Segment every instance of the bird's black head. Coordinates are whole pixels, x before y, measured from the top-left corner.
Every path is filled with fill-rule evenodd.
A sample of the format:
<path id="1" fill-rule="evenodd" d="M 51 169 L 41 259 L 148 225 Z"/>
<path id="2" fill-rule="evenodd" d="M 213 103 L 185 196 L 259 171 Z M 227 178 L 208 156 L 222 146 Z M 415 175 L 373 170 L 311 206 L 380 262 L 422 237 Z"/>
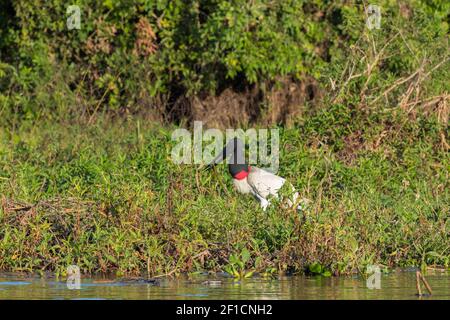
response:
<path id="1" fill-rule="evenodd" d="M 235 137 L 229 141 L 223 150 L 222 153 L 217 156 L 210 165 L 210 166 L 215 164 L 228 158 L 228 163 L 229 171 L 233 178 L 238 179 L 242 179 L 247 176 L 249 171 L 249 167 L 245 160 L 245 146 L 239 138 Z"/>
<path id="2" fill-rule="evenodd" d="M 246 164 L 229 164 L 229 171 L 232 177 L 239 180 L 243 179 L 248 176 L 249 170 L 250 172 L 250 167 Z"/>

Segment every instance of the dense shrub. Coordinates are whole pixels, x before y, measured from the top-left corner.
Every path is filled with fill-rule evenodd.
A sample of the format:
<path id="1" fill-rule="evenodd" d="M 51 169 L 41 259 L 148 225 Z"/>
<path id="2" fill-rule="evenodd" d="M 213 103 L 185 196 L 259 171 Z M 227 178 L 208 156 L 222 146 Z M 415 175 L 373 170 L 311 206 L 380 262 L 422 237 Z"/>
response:
<path id="1" fill-rule="evenodd" d="M 287 76 L 295 82 L 310 77 L 320 79 L 322 86 L 329 85 L 330 79 L 348 85 L 340 93 L 346 97 L 345 90 L 357 87 L 362 94 L 373 95 L 369 88 L 391 84 L 393 80 L 413 72 L 425 59 L 431 68 L 433 60 L 441 60 L 448 47 L 449 4 L 445 1 L 429 0 L 399 1 L 378 1 L 382 9 L 382 29 L 369 31 L 365 26 L 365 2 L 355 1 L 301 0 L 279 1 L 220 1 L 162 1 L 144 0 L 102 1 L 84 0 L 74 2 L 81 8 L 81 29 L 69 30 L 66 24 L 68 2 L 59 0 L 22 0 L 3 1 L 1 13 L 0 48 L 0 104 L 16 116 L 32 118 L 42 115 L 94 112 L 99 110 L 118 111 L 134 111 L 143 109 L 165 115 L 181 96 L 203 96 L 218 94 L 226 88 L 241 91 L 253 86 L 264 92 L 275 81 Z M 371 73 L 357 69 L 365 68 L 388 41 L 387 58 L 374 64 Z M 348 76 L 345 66 L 354 62 L 355 71 L 364 72 L 354 84 L 339 76 Z M 440 73 L 432 85 L 441 93 L 448 74 Z M 402 35 L 391 39 L 400 30 Z"/>

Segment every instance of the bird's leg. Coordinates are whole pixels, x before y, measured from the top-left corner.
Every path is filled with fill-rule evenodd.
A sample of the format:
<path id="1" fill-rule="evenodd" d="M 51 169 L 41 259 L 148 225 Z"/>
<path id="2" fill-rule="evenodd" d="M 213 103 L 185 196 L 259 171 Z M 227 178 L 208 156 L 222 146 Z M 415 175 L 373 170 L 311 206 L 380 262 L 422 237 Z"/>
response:
<path id="1" fill-rule="evenodd" d="M 262 211 L 266 211 L 266 210 L 270 203 L 268 200 L 260 196 L 258 193 L 254 192 L 255 197 L 259 200 L 261 207 L 264 210 Z"/>
<path id="2" fill-rule="evenodd" d="M 270 203 L 269 201 L 263 198 L 261 198 L 260 202 L 261 208 L 264 210 L 262 211 L 266 211 L 266 210 Z"/>
<path id="3" fill-rule="evenodd" d="M 294 193 L 292 195 L 292 202 L 290 199 L 288 200 L 290 207 L 294 207 L 292 206 L 297 205 L 297 210 L 302 210 L 302 208 L 300 204 L 299 205 L 298 197 L 299 195 L 297 191 L 296 193 L 294 188 Z"/>

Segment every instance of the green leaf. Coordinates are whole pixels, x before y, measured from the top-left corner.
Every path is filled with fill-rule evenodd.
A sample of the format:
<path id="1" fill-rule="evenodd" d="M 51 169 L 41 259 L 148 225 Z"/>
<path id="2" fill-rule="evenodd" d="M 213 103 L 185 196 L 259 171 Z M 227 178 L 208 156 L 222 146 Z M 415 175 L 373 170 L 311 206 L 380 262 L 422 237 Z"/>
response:
<path id="1" fill-rule="evenodd" d="M 245 248 L 244 248 L 241 253 L 242 260 L 243 264 L 244 264 L 249 261 L 249 260 L 251 256 L 249 251 Z"/>

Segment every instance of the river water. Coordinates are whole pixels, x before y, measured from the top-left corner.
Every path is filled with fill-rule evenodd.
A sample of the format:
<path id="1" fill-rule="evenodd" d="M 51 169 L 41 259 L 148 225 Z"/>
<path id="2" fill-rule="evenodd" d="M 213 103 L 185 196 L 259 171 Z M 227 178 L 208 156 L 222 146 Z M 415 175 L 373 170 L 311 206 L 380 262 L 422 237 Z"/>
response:
<path id="1" fill-rule="evenodd" d="M 162 279 L 155 283 L 148 283 L 144 281 L 99 277 L 89 278 L 81 277 L 80 289 L 69 289 L 66 281 L 53 278 L 33 277 L 16 274 L 0 274 L 0 299 L 171 299 L 417 299 L 416 278 L 415 271 L 396 271 L 388 274 L 382 274 L 380 280 L 380 289 L 368 289 L 365 279 L 359 276 L 339 277 L 314 277 L 298 276 L 282 277 L 275 279 L 252 278 L 239 281 L 223 276 L 212 276 L 181 277 L 174 279 Z M 426 277 L 433 291 L 433 295 L 419 299 L 443 299 L 450 300 L 450 271 L 428 271 Z"/>

